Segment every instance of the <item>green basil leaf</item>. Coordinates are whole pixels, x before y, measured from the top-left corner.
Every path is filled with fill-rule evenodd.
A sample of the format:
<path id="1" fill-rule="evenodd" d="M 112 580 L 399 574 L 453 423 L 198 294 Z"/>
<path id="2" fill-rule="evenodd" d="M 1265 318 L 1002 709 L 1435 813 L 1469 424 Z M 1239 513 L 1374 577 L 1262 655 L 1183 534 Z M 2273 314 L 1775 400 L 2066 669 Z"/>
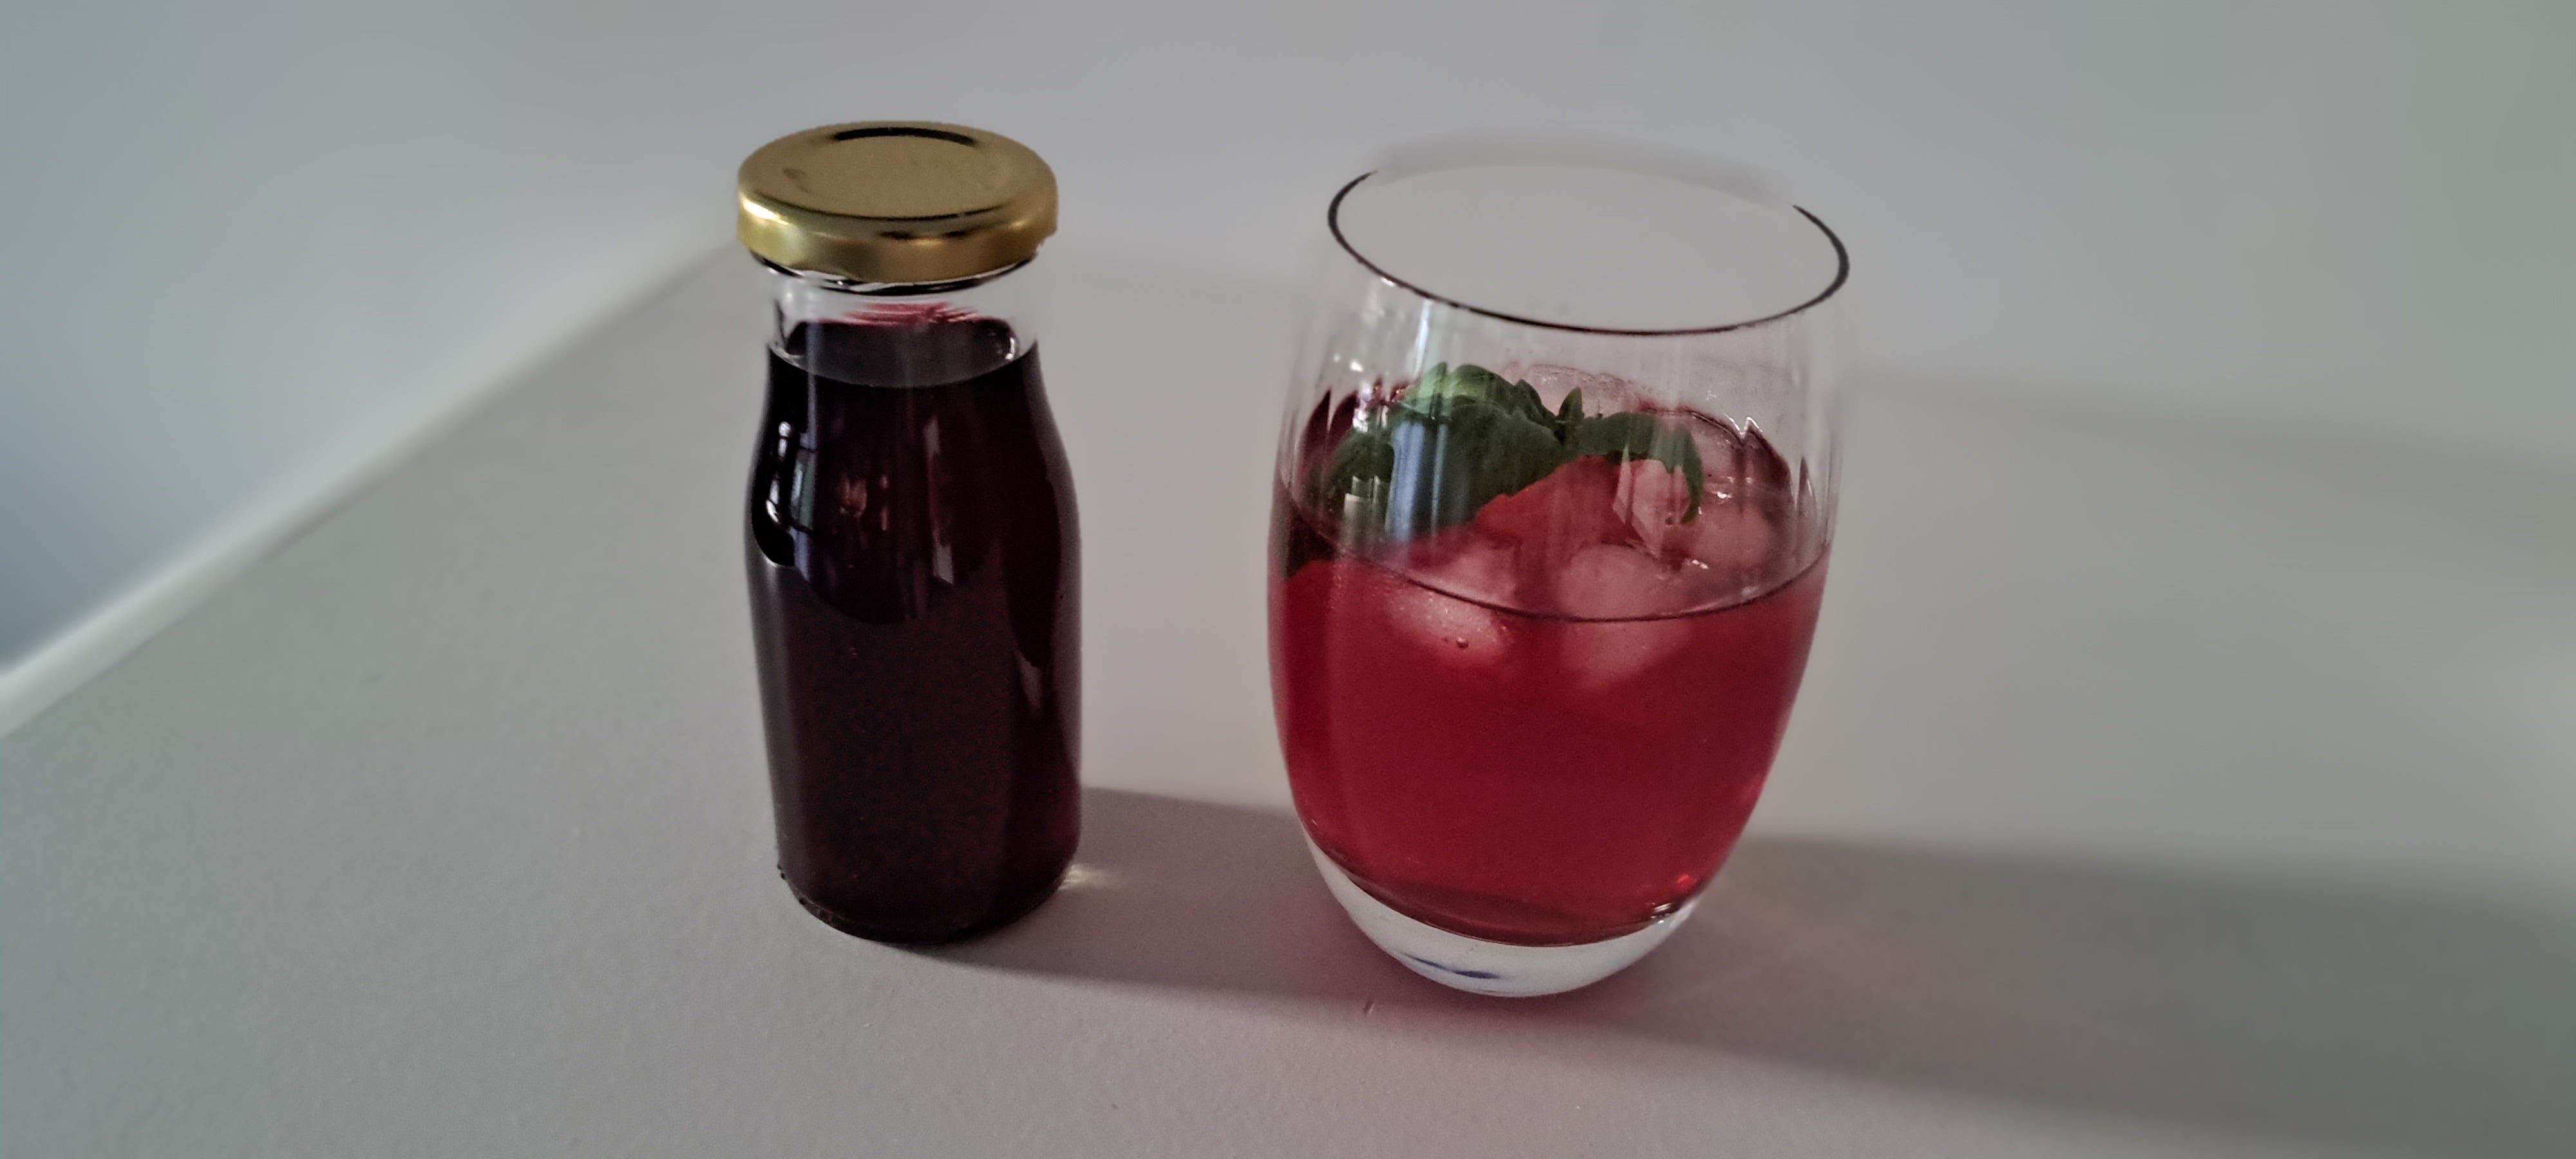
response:
<path id="1" fill-rule="evenodd" d="M 1386 534 L 1401 539 L 1431 533 L 1472 520 L 1484 503 L 1537 482 L 1566 459 L 1565 449 L 1548 428 L 1523 418 L 1500 405 L 1463 396 L 1452 399 L 1437 419 L 1398 412 L 1388 432 L 1394 461 L 1387 481 Z"/>
<path id="2" fill-rule="evenodd" d="M 1704 474 L 1697 446 L 1684 422 L 1641 410 L 1586 417 L 1580 389 L 1572 390 L 1552 413 L 1529 382 L 1507 380 L 1483 367 L 1442 363 L 1422 373 L 1393 404 L 1375 407 L 1348 433 L 1313 479 L 1316 510 L 1337 522 L 1345 543 L 1356 546 L 1384 539 L 1409 539 L 1468 522 L 1493 498 L 1518 492 L 1577 456 L 1596 455 L 1618 462 L 1649 458 L 1683 475 L 1691 495 L 1686 519 L 1697 517 Z"/>
<path id="3" fill-rule="evenodd" d="M 1394 453 L 1382 418 L 1369 428 L 1353 428 L 1343 439 L 1316 477 L 1315 500 L 1329 514 L 1338 514 L 1346 498 L 1356 497 L 1369 502 L 1382 502 L 1385 482 L 1393 472 Z"/>
<path id="4" fill-rule="evenodd" d="M 1554 416 L 1543 403 L 1535 387 L 1525 381 L 1515 381 L 1495 387 L 1495 395 L 1516 415 L 1550 430 L 1552 435 L 1555 430 Z"/>
<path id="5" fill-rule="evenodd" d="M 1454 368 L 1442 363 L 1425 372 L 1403 392 L 1400 404 L 1404 409 L 1428 417 L 1440 417 L 1456 404 L 1468 402 L 1488 404 L 1540 425 L 1553 428 L 1553 418 L 1530 383 L 1510 381 L 1482 367 L 1463 364 Z"/>
<path id="6" fill-rule="evenodd" d="M 1683 422 L 1647 412 L 1627 411 L 1583 419 L 1567 442 L 1574 455 L 1596 455 L 1621 463 L 1637 459 L 1650 459 L 1684 475 L 1690 498 L 1684 520 L 1696 518 L 1705 471 L 1694 439 Z"/>
<path id="7" fill-rule="evenodd" d="M 1569 457 L 1549 426 L 1524 418 L 1511 408 L 1468 395 L 1449 396 L 1434 415 L 1398 406 L 1379 410 L 1365 429 L 1353 429 L 1319 472 L 1315 488 L 1318 508 L 1339 518 L 1344 538 L 1358 543 L 1418 537 L 1467 522 L 1492 498 L 1519 490 L 1546 476 Z"/>

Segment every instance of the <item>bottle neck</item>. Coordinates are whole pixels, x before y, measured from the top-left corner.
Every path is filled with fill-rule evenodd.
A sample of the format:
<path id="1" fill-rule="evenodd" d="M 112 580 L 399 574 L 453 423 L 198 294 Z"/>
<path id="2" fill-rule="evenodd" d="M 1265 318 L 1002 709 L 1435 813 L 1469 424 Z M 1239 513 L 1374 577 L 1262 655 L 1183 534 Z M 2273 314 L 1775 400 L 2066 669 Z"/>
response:
<path id="1" fill-rule="evenodd" d="M 938 283 L 862 284 L 762 263 L 769 270 L 773 310 L 772 347 L 790 354 L 792 336 L 813 326 L 837 324 L 926 328 L 965 323 L 1004 324 L 1016 354 L 1034 348 L 1041 327 L 1039 279 L 1031 274 L 1034 259 L 969 279 Z"/>

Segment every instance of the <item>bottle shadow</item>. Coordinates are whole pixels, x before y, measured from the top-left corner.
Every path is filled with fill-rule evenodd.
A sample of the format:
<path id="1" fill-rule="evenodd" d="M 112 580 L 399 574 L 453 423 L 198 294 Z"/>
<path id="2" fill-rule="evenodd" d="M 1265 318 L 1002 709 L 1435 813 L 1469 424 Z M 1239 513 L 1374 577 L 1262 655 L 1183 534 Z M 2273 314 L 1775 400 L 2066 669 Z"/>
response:
<path id="1" fill-rule="evenodd" d="M 1312 868 L 1294 818 L 1268 811 L 1096 788 L 1087 792 L 1084 850 L 1062 893 L 1026 920 L 991 937 L 934 952 L 959 963 L 1153 985 L 1441 1006 L 1475 1017 L 1608 1030 L 1893 1083 L 2093 1111 L 2458 1154 L 2576 1154 L 2576 924 L 2556 915 L 2299 886 L 2163 876 L 2130 870 L 1756 835 L 1745 840 L 1688 925 L 1636 968 L 1576 994 L 1516 1002 L 1460 996 L 1413 977 L 1368 944 L 1341 914 Z"/>

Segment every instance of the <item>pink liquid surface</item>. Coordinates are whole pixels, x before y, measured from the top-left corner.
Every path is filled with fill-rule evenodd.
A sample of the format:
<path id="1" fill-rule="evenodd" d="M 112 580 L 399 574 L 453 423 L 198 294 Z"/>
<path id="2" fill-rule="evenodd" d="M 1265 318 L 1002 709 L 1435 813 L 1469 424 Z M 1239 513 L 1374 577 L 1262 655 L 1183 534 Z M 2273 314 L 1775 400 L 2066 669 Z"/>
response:
<path id="1" fill-rule="evenodd" d="M 1434 926 L 1505 943 L 1571 945 L 1633 931 L 1692 898 L 1715 872 L 1746 824 L 1781 738 L 1809 650 L 1826 572 L 1822 535 L 1769 444 L 1703 419 L 1723 437 L 1702 440 L 1711 466 L 1697 517 L 1684 518 L 1681 477 L 1654 463 L 1578 458 L 1532 486 L 1488 503 L 1470 524 L 1365 553 L 1348 550 L 1286 490 L 1277 495 L 1270 614 L 1275 705 L 1297 808 L 1315 843 L 1381 901 Z"/>

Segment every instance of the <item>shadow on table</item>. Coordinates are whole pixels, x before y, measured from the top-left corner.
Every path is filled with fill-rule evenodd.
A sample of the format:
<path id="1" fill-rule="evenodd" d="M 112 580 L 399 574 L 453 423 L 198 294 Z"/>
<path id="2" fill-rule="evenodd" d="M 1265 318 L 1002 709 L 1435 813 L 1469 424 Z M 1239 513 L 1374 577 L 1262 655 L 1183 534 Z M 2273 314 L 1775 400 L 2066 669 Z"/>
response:
<path id="1" fill-rule="evenodd" d="M 1448 994 L 1402 971 L 1354 932 L 1316 877 L 1293 819 L 1275 812 L 1092 789 L 1079 871 L 1059 897 L 1016 927 L 940 955 L 988 966 L 1144 983 L 1450 1007 L 1486 1017 L 1580 1024 L 1885 1081 L 2083 1109 L 2458 1153 L 2576 1155 L 2576 927 L 2549 918 L 2303 888 L 2168 878 L 2070 865 L 1754 836 L 1743 844 L 1689 926 L 1635 969 L 1575 995 L 1513 1003 Z"/>

